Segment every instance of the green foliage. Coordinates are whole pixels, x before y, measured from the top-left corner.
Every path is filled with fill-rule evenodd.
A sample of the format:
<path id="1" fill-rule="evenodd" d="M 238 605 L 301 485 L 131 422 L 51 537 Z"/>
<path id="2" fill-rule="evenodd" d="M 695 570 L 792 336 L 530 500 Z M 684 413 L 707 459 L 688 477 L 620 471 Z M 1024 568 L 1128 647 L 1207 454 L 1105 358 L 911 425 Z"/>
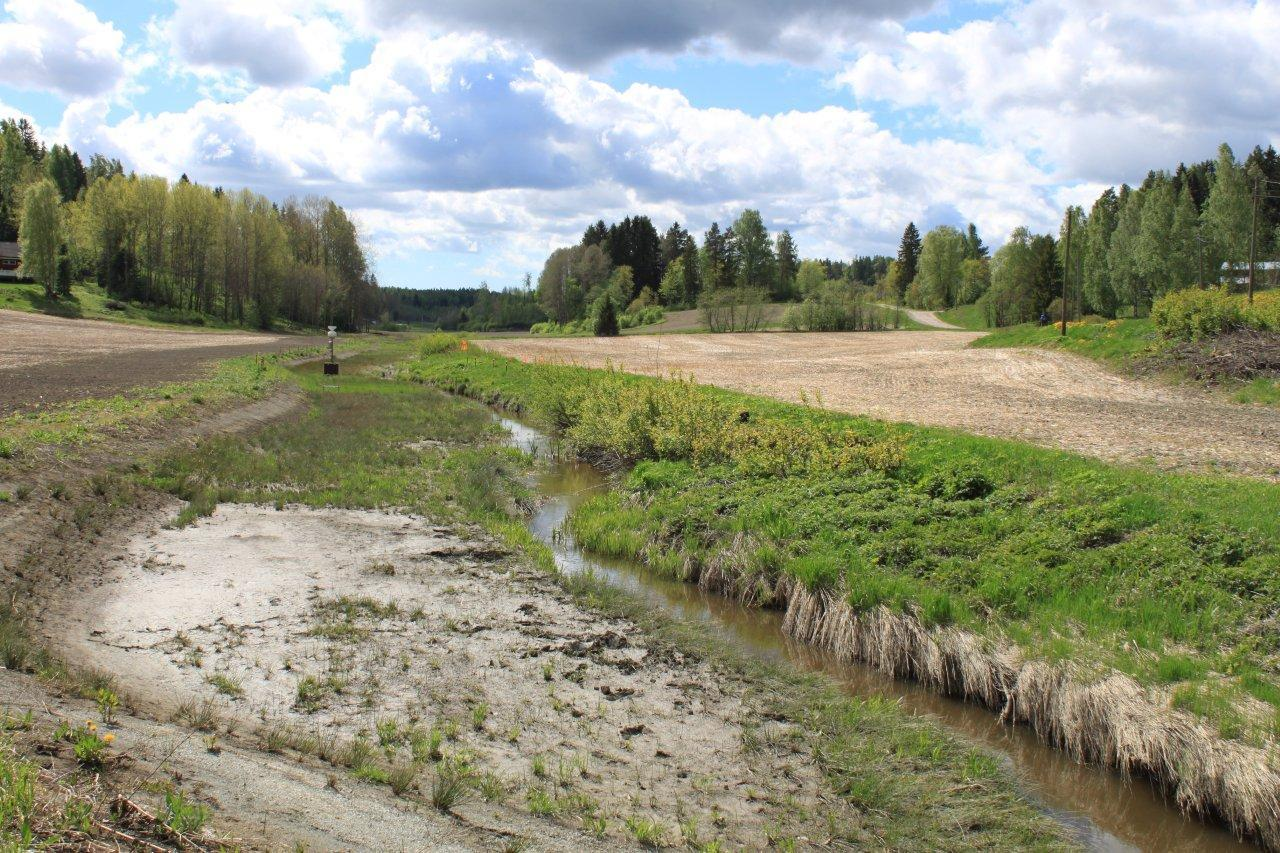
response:
<path id="1" fill-rule="evenodd" d="M 1232 295 L 1223 287 L 1204 290 L 1188 289 L 1174 292 L 1160 298 L 1152 306 L 1151 317 L 1156 327 L 1164 337 L 1185 340 L 1191 340 L 1218 335 L 1242 327 L 1245 323 L 1243 299 Z"/>
<path id="2" fill-rule="evenodd" d="M 606 293 L 597 311 L 593 329 L 595 337 L 608 337 L 617 336 L 620 331 L 617 314 L 611 297 Z"/>
<path id="3" fill-rule="evenodd" d="M 901 326 L 903 316 L 895 309 L 887 308 L 865 301 L 846 282 L 830 281 L 809 290 L 809 294 L 801 304 L 790 306 L 783 317 L 783 324 L 792 331 L 812 331 L 821 332 L 844 331 L 878 331 Z"/>
<path id="4" fill-rule="evenodd" d="M 164 811 L 161 817 L 165 826 L 172 830 L 185 835 L 195 833 L 202 829 L 209 819 L 209 811 L 206 806 L 189 800 L 180 792 L 166 792 Z"/>
<path id="5" fill-rule="evenodd" d="M 46 179 L 29 186 L 23 197 L 23 208 L 19 237 L 22 249 L 22 261 L 21 272 L 43 286 L 46 297 L 53 297 L 57 291 L 58 279 L 58 249 L 65 240 L 59 192 L 54 183 Z"/>
<path id="6" fill-rule="evenodd" d="M 422 357 L 456 351 L 460 348 L 461 337 L 452 334 L 439 332 L 423 335 L 418 342 L 418 352 Z"/>
<path id="7" fill-rule="evenodd" d="M 1280 647 L 1249 629 L 1280 601 L 1280 485 L 1234 478 L 1178 475 L 1123 468 L 1026 445 L 917 427 L 895 426 L 691 385 L 560 366 L 523 364 L 486 355 L 467 360 L 445 357 L 410 367 L 411 376 L 520 407 L 559 432 L 568 451 L 596 458 L 639 460 L 616 493 L 587 500 L 569 520 L 579 545 L 610 555 L 633 557 L 669 576 L 692 580 L 712 565 L 749 601 L 768 603 L 778 577 L 787 573 L 808 587 L 840 594 L 857 609 L 885 606 L 912 611 L 927 625 L 958 625 L 982 633 L 991 630 L 1016 638 L 1029 654 L 1111 665 L 1150 683 L 1223 667 L 1224 654 L 1253 669 L 1264 688 L 1278 682 L 1264 664 Z M 1135 351 L 1155 340 L 1150 320 L 1073 325 L 1068 341 L 1101 351 Z M 837 447 L 846 440 L 856 448 L 893 447 L 892 464 L 837 464 L 816 447 Z M 1049 333 L 1033 326 L 1007 330 L 1027 338 Z"/>

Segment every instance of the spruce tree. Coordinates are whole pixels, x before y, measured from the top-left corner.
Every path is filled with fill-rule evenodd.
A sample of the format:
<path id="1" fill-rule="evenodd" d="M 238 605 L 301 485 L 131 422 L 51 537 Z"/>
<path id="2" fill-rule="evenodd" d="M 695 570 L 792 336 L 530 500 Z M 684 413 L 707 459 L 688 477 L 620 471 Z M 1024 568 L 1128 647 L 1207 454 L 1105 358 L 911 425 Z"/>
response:
<path id="1" fill-rule="evenodd" d="M 595 322 L 594 333 L 596 337 L 610 337 L 619 335 L 619 321 L 611 298 L 606 292 L 600 305 Z"/>
<path id="2" fill-rule="evenodd" d="M 988 249 L 981 239 L 974 223 L 969 222 L 965 236 L 965 258 L 975 260 L 988 258 L 989 254 Z"/>
<path id="3" fill-rule="evenodd" d="M 900 295 L 905 294 L 905 290 L 915 279 L 918 269 L 918 262 L 923 242 L 914 222 L 910 222 L 904 231 L 900 244 L 897 259 L 899 266 L 898 286 Z"/>

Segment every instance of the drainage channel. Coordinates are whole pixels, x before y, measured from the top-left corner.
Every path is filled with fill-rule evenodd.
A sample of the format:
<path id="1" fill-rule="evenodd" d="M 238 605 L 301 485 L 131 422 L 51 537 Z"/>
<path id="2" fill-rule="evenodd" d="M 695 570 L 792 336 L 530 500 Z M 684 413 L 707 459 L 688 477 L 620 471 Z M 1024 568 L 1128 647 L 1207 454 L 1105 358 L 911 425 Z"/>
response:
<path id="1" fill-rule="evenodd" d="M 1068 755 L 1043 743 L 1027 727 L 1003 725 L 992 713 L 976 705 L 934 693 L 917 684 L 893 678 L 871 668 L 837 660 L 834 655 L 791 639 L 782 630 L 781 612 L 747 607 L 696 585 L 659 577 L 633 561 L 598 557 L 581 552 L 563 526 L 566 519 L 580 503 L 609 487 L 607 477 L 588 464 L 557 459 L 547 435 L 507 416 L 495 415 L 516 447 L 546 461 L 536 482 L 542 501 L 528 523 L 532 533 L 553 550 L 558 569 L 569 574 L 588 573 L 642 597 L 676 618 L 700 622 L 737 648 L 760 657 L 827 674 L 852 695 L 890 698 L 908 711 L 930 717 L 948 729 L 999 754 L 1018 777 L 1026 793 L 1067 827 L 1086 848 L 1101 851 L 1238 851 L 1255 849 L 1235 839 L 1225 828 L 1183 816 L 1143 778 L 1127 779 L 1107 768 L 1075 762 Z"/>

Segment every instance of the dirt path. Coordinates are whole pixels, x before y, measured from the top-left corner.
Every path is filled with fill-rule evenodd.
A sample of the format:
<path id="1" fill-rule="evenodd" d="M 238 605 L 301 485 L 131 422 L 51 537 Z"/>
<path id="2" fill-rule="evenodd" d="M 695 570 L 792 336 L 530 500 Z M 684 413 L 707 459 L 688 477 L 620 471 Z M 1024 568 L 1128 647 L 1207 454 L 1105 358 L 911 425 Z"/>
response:
<path id="1" fill-rule="evenodd" d="M 918 309 L 900 308 L 910 319 L 919 324 L 933 328 L 949 330 L 963 330 L 961 326 L 956 326 L 941 319 L 936 312 Z M 885 305 L 881 307 L 893 309 L 894 306 Z"/>
<path id="2" fill-rule="evenodd" d="M 109 396 L 136 386 L 191 379 L 205 375 L 212 360 L 262 352 L 276 352 L 319 343 L 321 338 L 245 332 L 227 333 L 189 332 L 0 310 L 0 416 L 40 405 L 90 397 Z"/>
<path id="3" fill-rule="evenodd" d="M 772 333 L 483 341 L 486 349 L 526 360 L 562 361 L 597 367 L 610 364 L 643 374 L 691 373 L 698 381 L 794 402 L 817 395 L 828 408 L 890 420 L 956 428 L 972 433 L 1017 439 L 1116 461 L 1137 462 L 1150 459 L 1160 468 L 1213 469 L 1280 479 L 1280 413 L 1273 409 L 1232 405 L 1193 390 L 1159 385 L 1117 376 L 1082 358 L 1043 350 L 967 348 L 981 333 L 947 332 L 830 333 Z"/>

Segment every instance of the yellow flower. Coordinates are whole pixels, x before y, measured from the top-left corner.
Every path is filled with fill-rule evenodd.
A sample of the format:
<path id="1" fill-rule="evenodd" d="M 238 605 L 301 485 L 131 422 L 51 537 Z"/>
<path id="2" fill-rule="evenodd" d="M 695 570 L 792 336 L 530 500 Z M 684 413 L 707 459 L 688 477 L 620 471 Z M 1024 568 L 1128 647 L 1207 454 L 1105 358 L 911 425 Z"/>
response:
<path id="1" fill-rule="evenodd" d="M 91 720 L 87 720 L 86 723 L 87 727 L 90 732 L 95 732 L 97 729 L 96 723 Z"/>
<path id="2" fill-rule="evenodd" d="M 106 733 L 102 739 L 105 744 L 110 744 L 115 740 L 115 735 L 111 733 Z"/>

